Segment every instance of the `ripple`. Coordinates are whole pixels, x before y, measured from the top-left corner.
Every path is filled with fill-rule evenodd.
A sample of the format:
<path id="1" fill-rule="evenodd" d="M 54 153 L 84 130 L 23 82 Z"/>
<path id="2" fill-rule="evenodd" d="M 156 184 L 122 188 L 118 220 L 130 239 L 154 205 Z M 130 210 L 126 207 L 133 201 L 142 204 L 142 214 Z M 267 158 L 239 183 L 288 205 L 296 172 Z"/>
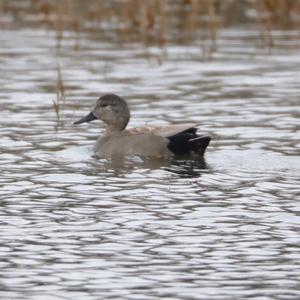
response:
<path id="1" fill-rule="evenodd" d="M 0 298 L 7 299 L 151 299 L 292 299 L 299 299 L 299 211 L 299 119 L 298 91 L 300 62 L 298 53 L 277 53 L 266 56 L 258 53 L 249 59 L 248 54 L 253 51 L 246 42 L 232 43 L 241 34 L 240 30 L 226 31 L 220 38 L 220 49 L 211 62 L 199 60 L 199 45 L 184 46 L 168 45 L 168 55 L 159 66 L 156 57 L 162 50 L 156 47 L 149 47 L 149 60 L 145 59 L 145 49 L 139 45 L 105 43 L 83 35 L 84 47 L 76 51 L 70 50 L 74 40 L 70 36 L 62 46 L 60 61 L 67 98 L 61 117 L 63 123 L 58 125 L 51 102 L 55 99 L 56 62 L 54 33 L 30 29 L 11 31 L 2 29 L 0 57 L 6 72 L 0 74 L 1 90 L 0 130 L 2 137 L 0 143 L 1 171 L 0 253 L 1 283 Z M 127 161 L 121 166 L 92 157 L 92 147 L 103 128 L 97 123 L 79 128 L 70 125 L 76 117 L 89 110 L 98 95 L 106 92 L 112 92 L 126 96 L 132 111 L 132 126 L 157 123 L 166 124 L 190 120 L 199 124 L 199 131 L 211 135 L 213 139 L 204 159 L 176 159 L 164 162 L 144 161 L 136 158 Z"/>

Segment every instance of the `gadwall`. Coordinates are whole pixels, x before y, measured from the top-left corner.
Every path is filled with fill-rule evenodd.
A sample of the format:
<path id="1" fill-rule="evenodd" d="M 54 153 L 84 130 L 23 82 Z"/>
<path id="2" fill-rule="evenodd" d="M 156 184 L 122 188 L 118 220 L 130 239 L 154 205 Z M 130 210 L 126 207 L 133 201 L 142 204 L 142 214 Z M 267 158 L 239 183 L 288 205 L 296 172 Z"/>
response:
<path id="1" fill-rule="evenodd" d="M 99 157 L 108 157 L 134 155 L 161 158 L 177 155 L 189 155 L 194 154 L 199 155 L 203 155 L 211 139 L 209 136 L 197 136 L 195 124 L 189 123 L 160 127 L 156 126 L 132 128 L 133 129 L 125 129 L 130 119 L 130 112 L 127 104 L 125 100 L 118 96 L 113 94 L 106 94 L 98 99 L 94 108 L 88 115 L 73 124 L 79 124 L 92 121 L 96 119 L 100 119 L 105 123 L 106 129 L 104 135 L 99 138 L 95 146 L 95 154 Z"/>

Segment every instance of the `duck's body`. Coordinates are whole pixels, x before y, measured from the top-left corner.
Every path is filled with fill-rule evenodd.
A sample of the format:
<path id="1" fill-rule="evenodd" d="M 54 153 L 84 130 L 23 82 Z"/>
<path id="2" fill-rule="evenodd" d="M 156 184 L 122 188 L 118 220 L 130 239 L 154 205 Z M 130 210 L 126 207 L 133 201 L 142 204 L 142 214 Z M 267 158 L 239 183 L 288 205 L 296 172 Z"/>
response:
<path id="1" fill-rule="evenodd" d="M 104 121 L 106 125 L 106 131 L 104 135 L 98 139 L 94 149 L 95 153 L 98 157 L 107 157 L 135 155 L 159 158 L 164 158 L 176 155 L 189 155 L 194 154 L 203 155 L 210 141 L 210 137 L 206 136 L 200 136 L 196 134 L 197 129 L 194 124 L 189 123 L 185 124 L 172 125 L 164 127 L 141 127 L 129 129 L 125 129 L 130 117 L 129 109 L 125 101 L 121 98 L 113 94 L 109 94 L 103 96 L 98 100 L 94 109 L 89 115 L 74 123 L 79 124 L 85 122 L 89 122 L 95 119 L 99 119 Z"/>
<path id="2" fill-rule="evenodd" d="M 144 133 L 132 133 L 127 130 L 122 132 L 118 132 L 102 136 L 98 139 L 94 149 L 95 153 L 99 157 L 107 157 L 128 156 L 133 155 L 153 157 L 167 157 L 171 155 L 171 154 L 167 147 L 168 142 L 166 138 L 154 134 Z"/>

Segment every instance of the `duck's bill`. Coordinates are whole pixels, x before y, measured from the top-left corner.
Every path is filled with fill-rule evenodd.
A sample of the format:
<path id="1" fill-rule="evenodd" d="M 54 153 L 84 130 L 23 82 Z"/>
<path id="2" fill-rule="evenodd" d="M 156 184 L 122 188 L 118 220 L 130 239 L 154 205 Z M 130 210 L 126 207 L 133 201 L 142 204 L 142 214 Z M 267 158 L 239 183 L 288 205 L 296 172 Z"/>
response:
<path id="1" fill-rule="evenodd" d="M 73 123 L 75 124 L 79 124 L 87 122 L 90 122 L 98 118 L 96 117 L 91 111 L 88 115 L 79 120 Z"/>

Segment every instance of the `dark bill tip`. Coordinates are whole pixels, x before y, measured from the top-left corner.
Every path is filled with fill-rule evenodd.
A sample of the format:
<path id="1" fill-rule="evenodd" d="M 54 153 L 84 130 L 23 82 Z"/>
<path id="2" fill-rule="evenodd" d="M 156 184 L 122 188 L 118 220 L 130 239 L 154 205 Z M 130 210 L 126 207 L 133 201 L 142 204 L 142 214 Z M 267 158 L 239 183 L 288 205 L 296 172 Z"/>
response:
<path id="1" fill-rule="evenodd" d="M 88 115 L 77 121 L 72 124 L 79 124 L 87 122 L 90 122 L 98 118 L 96 117 L 91 111 Z"/>

